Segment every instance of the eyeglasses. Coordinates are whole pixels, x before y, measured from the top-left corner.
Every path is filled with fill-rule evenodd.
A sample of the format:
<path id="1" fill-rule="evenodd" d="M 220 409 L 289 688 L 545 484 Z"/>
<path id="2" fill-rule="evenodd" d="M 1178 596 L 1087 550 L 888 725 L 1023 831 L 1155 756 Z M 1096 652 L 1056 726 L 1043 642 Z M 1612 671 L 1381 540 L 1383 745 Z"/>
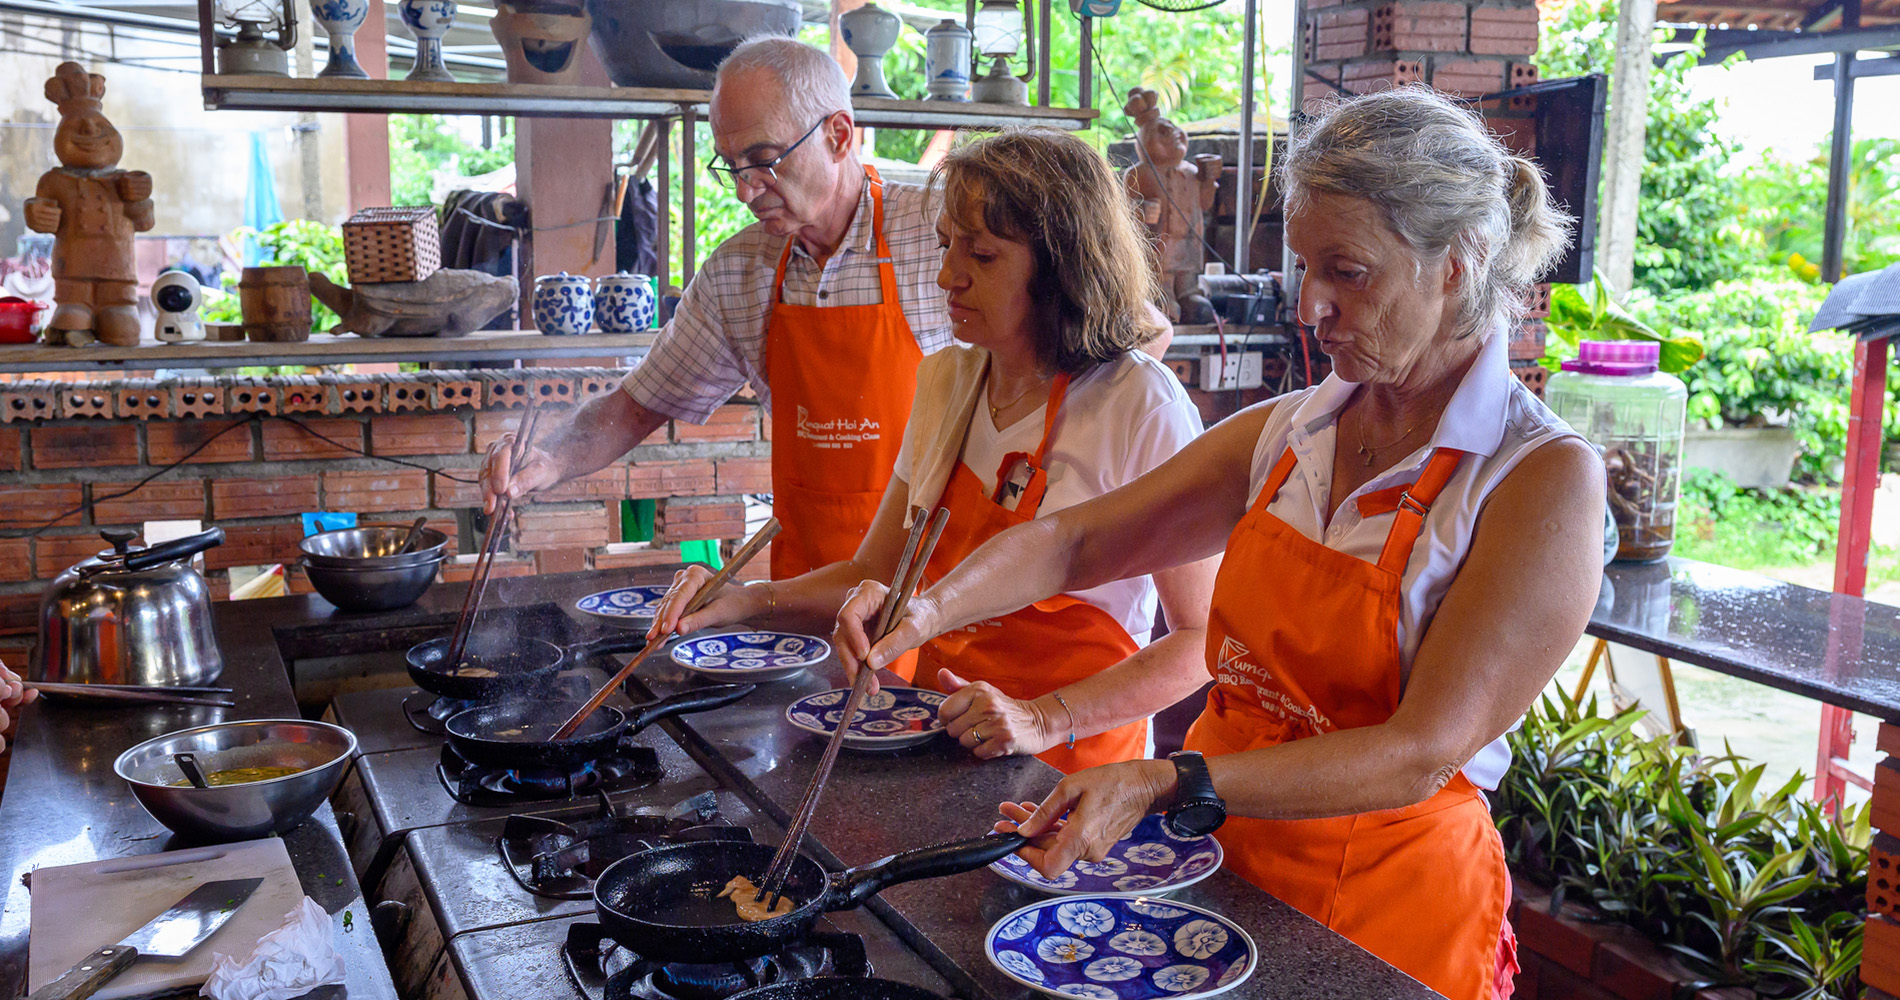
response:
<path id="1" fill-rule="evenodd" d="M 807 129 L 805 133 L 778 155 L 762 163 L 733 167 L 709 164 L 707 168 L 727 189 L 735 189 L 741 180 L 754 188 L 775 184 L 777 180 L 776 166 L 800 146 L 822 125 L 832 117 L 827 115 Z"/>

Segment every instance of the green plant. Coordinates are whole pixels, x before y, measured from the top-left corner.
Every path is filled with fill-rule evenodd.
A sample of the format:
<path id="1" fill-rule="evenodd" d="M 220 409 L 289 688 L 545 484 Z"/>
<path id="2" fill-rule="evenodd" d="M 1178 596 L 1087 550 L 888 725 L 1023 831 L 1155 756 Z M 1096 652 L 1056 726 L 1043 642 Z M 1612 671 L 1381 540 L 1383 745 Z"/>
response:
<path id="1" fill-rule="evenodd" d="M 1596 272 L 1591 283 L 1591 297 L 1586 300 L 1580 286 L 1561 284 L 1552 286 L 1550 314 L 1546 321 L 1550 336 L 1548 353 L 1540 361 L 1548 370 L 1557 371 L 1564 357 L 1575 357 L 1580 340 L 1645 340 L 1660 343 L 1660 370 L 1671 374 L 1683 372 L 1704 356 L 1703 343 L 1692 333 L 1679 331 L 1668 335 L 1659 332 L 1644 322 L 1611 296 L 1600 272 Z"/>
<path id="2" fill-rule="evenodd" d="M 228 238 L 240 244 L 247 239 L 253 240 L 265 252 L 260 265 L 301 265 L 309 274 L 321 273 L 340 283 L 347 281 L 341 228 L 308 220 L 294 219 L 274 224 L 260 231 L 249 227 L 239 227 Z M 199 313 L 206 323 L 241 323 L 242 315 L 235 290 L 240 276 L 227 271 L 220 275 L 220 289 L 205 289 L 205 303 Z M 340 319 L 334 312 L 312 298 L 312 323 L 314 332 L 325 332 L 335 327 Z"/>
<path id="3" fill-rule="evenodd" d="M 434 203 L 434 187 L 443 179 L 485 174 L 513 162 L 513 133 L 502 135 L 487 148 L 472 143 L 452 128 L 443 116 L 428 114 L 397 114 L 389 116 L 391 199 L 396 205 L 426 205 Z"/>
<path id="4" fill-rule="evenodd" d="M 1812 158 L 1790 161 L 1768 153 L 1740 176 L 1738 193 L 1748 222 L 1761 240 L 1765 260 L 1775 264 L 1789 263 L 1798 274 L 1818 281 L 1819 273 L 1813 264 L 1822 258 L 1828 144 L 1825 140 Z M 1847 274 L 1876 270 L 1900 260 L 1900 138 L 1868 137 L 1855 140 L 1849 157 L 1847 226 L 1843 244 L 1843 265 Z"/>
<path id="5" fill-rule="evenodd" d="M 1558 690 L 1540 700 L 1510 739 L 1515 761 L 1491 801 L 1512 868 L 1552 889 L 1553 911 L 1567 898 L 1587 900 L 1607 918 L 1629 924 L 1679 954 L 1712 979 L 1757 987 L 1812 983 L 1819 996 L 1851 996 L 1841 975 L 1863 919 L 1869 831 L 1866 810 L 1845 810 L 1839 822 L 1802 797 L 1803 777 L 1772 789 L 1759 788 L 1764 769 L 1729 753 L 1711 757 L 1663 738 L 1643 738 L 1632 731 L 1640 710 L 1599 717 L 1594 699 L 1580 706 Z"/>

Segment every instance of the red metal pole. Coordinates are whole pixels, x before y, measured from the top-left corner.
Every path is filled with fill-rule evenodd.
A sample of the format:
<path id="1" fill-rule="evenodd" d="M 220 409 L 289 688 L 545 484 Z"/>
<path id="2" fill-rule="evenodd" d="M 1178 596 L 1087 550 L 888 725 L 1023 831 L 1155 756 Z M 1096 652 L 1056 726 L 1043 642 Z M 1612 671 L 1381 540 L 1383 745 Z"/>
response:
<path id="1" fill-rule="evenodd" d="M 1888 339 L 1857 341 L 1854 355 L 1840 517 L 1833 589 L 1836 593 L 1858 597 L 1864 596 L 1874 500 L 1879 478 L 1879 461 L 1883 444 L 1882 412 L 1885 401 L 1889 351 Z M 1852 740 L 1851 711 L 1835 706 L 1823 705 L 1814 797 L 1835 809 L 1844 796 L 1846 783 L 1841 766 L 1834 762 L 1847 758 Z"/>

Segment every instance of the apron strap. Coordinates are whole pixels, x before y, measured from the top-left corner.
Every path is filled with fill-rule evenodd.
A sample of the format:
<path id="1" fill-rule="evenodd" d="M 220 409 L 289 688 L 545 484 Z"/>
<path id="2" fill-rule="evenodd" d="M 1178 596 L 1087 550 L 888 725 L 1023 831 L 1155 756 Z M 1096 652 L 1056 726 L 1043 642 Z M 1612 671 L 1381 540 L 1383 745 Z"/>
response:
<path id="1" fill-rule="evenodd" d="M 1286 447 L 1270 471 L 1259 492 L 1254 504 L 1255 510 L 1264 512 L 1290 477 L 1296 465 L 1296 458 L 1290 447 Z"/>
<path id="2" fill-rule="evenodd" d="M 1435 449 L 1419 479 L 1399 495 L 1395 520 L 1389 532 L 1378 563 L 1381 568 L 1396 575 L 1402 575 L 1407 564 L 1426 515 L 1464 456 L 1464 452 L 1443 447 Z"/>
<path id="3" fill-rule="evenodd" d="M 1037 511 L 1047 489 L 1046 460 L 1053 438 L 1053 430 L 1071 377 L 1064 373 L 1058 375 L 1053 382 L 1046 408 L 1043 435 L 1034 456 L 1021 452 L 1012 452 L 1003 457 L 997 473 L 997 484 L 991 499 L 1000 506 L 1009 474 L 1018 461 L 1029 465 L 1031 475 L 1016 509 L 1018 513 L 1026 512 L 1032 517 Z M 974 414 L 972 419 L 982 419 Z"/>
<path id="4" fill-rule="evenodd" d="M 872 197 L 874 248 L 879 261 L 881 303 L 901 303 L 898 294 L 893 260 L 884 231 L 884 193 L 882 180 L 875 167 L 865 163 L 864 169 Z M 786 268 L 796 236 L 789 236 L 786 241 L 776 266 L 771 298 L 773 305 L 780 301 Z"/>

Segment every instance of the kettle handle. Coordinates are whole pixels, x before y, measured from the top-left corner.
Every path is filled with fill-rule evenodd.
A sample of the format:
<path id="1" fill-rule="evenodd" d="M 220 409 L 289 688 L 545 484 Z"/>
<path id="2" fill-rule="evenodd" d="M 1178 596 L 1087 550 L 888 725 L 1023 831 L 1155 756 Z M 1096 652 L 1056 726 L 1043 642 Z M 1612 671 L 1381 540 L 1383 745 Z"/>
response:
<path id="1" fill-rule="evenodd" d="M 124 559 L 124 567 L 131 571 L 139 571 L 191 556 L 221 544 L 225 539 L 225 531 L 220 527 L 214 527 L 201 533 L 152 546 L 130 554 Z"/>

